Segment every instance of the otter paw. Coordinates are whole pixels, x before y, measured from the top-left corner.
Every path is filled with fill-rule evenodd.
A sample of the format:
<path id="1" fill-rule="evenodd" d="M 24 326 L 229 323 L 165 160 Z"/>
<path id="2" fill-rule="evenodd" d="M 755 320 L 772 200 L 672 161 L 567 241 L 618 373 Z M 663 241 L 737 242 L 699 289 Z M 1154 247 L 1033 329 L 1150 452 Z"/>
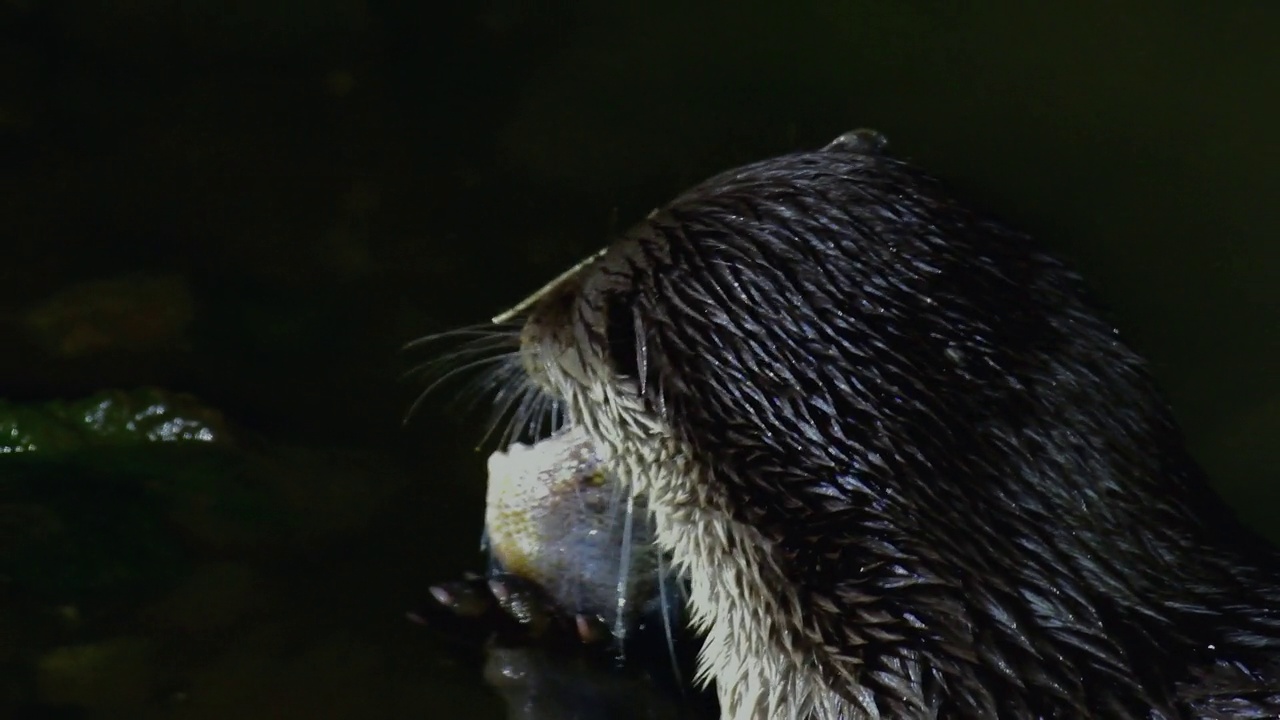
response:
<path id="1" fill-rule="evenodd" d="M 459 580 L 439 584 L 429 588 L 437 609 L 446 615 L 487 629 L 494 639 L 504 643 L 567 641 L 589 645 L 603 643 L 612 637 L 605 623 L 598 617 L 565 612 L 535 583 L 514 574 L 499 573 L 489 577 L 471 574 Z M 432 624 L 420 614 L 410 613 L 410 619 L 421 624 Z"/>
<path id="2" fill-rule="evenodd" d="M 538 585 L 516 575 L 500 574 L 494 576 L 487 581 L 487 586 L 499 609 L 506 617 L 511 619 L 533 639 L 539 639 L 545 637 L 548 631 L 556 629 L 563 621 L 556 607 Z"/>

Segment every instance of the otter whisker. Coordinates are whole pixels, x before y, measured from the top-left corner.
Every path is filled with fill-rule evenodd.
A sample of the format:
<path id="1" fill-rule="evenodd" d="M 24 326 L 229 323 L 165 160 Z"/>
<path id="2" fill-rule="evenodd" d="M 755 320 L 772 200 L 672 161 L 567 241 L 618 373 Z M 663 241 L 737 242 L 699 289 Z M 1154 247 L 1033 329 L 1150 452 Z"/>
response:
<path id="1" fill-rule="evenodd" d="M 460 374 L 477 368 L 507 360 L 507 356 L 495 356 L 475 360 L 454 368 L 440 376 L 423 390 L 411 405 L 404 418 L 404 422 L 408 422 L 421 406 L 425 400 L 432 392 L 450 379 Z"/>
<path id="2" fill-rule="evenodd" d="M 530 429 L 537 416 L 537 410 L 541 401 L 541 394 L 536 392 L 527 392 L 524 397 L 513 420 L 511 431 L 513 440 L 522 438 L 529 439 Z"/>
<path id="3" fill-rule="evenodd" d="M 492 401 L 501 388 L 522 382 L 522 372 L 518 354 L 512 353 L 490 371 L 479 374 L 467 381 L 457 392 L 458 399 L 468 398 L 466 404 L 457 410 L 461 413 L 470 413 L 481 400 L 488 399 Z"/>
<path id="4" fill-rule="evenodd" d="M 563 402 L 558 398 L 552 397 L 549 402 L 548 419 L 549 426 L 548 429 L 549 433 L 554 433 L 560 431 L 565 425 L 563 409 Z"/>
<path id="5" fill-rule="evenodd" d="M 453 378 L 490 365 L 501 365 L 516 355 L 511 351 L 498 354 L 493 353 L 465 358 L 453 358 L 451 363 L 437 362 L 417 367 L 403 379 L 411 379 L 433 390 L 443 385 Z M 487 379 L 492 372 L 478 372 L 459 387 L 459 391 L 474 391 L 488 383 Z"/>
<path id="6" fill-rule="evenodd" d="M 503 360 L 490 370 L 475 377 L 468 383 L 468 389 L 481 394 L 494 395 L 499 389 L 524 383 L 522 368 L 519 353 L 512 352 L 498 356 Z"/>
<path id="7" fill-rule="evenodd" d="M 683 602 L 673 606 L 671 592 L 682 592 L 683 586 L 677 582 L 674 589 L 671 587 L 670 566 L 665 554 L 660 552 L 657 556 L 657 576 L 659 593 L 660 613 L 662 620 L 667 650 L 674 678 L 683 693 L 684 685 L 675 646 L 675 630 L 672 623 L 672 614 L 677 607 L 683 607 Z"/>
<path id="8" fill-rule="evenodd" d="M 516 352 L 519 348 L 508 338 L 481 338 L 462 345 L 448 352 L 441 354 L 414 366 L 405 374 L 409 376 L 423 374 L 433 368 L 463 360 L 479 355 L 490 355 L 500 350 L 504 354 Z"/>
<path id="9" fill-rule="evenodd" d="M 494 401 L 495 409 L 491 417 L 486 431 L 479 442 L 479 446 L 484 446 L 502 424 L 504 420 L 513 409 L 519 406 L 533 389 L 531 385 L 525 380 L 513 378 L 510 382 L 501 387 L 495 396 Z M 509 424 L 499 436 L 498 445 L 504 447 L 509 445 L 510 426 Z"/>
<path id="10" fill-rule="evenodd" d="M 623 523 L 623 534 L 621 548 L 621 554 L 618 571 L 616 610 L 614 621 L 613 634 L 618 643 L 619 659 L 624 659 L 624 647 L 622 641 L 626 635 L 628 614 L 628 592 L 630 588 L 631 560 L 634 521 L 635 495 L 627 492 L 627 505 Z"/>
<path id="11" fill-rule="evenodd" d="M 428 334 L 410 341 L 403 346 L 402 351 L 407 352 L 438 341 L 463 337 L 486 338 L 504 338 L 513 339 L 518 341 L 521 324 L 517 322 L 509 322 L 501 324 L 482 323 L 459 327 L 435 333 Z"/>
<path id="12" fill-rule="evenodd" d="M 416 414 L 427 398 L 451 380 L 463 374 L 477 372 L 478 376 L 471 379 L 460 388 L 450 402 L 455 404 L 468 397 L 466 412 L 471 410 L 480 398 L 493 394 L 496 388 L 511 383 L 520 370 L 519 356 L 520 328 L 515 322 L 499 325 L 475 324 L 425 335 L 406 344 L 401 352 L 423 348 L 445 341 L 459 341 L 455 347 L 437 354 L 402 374 L 402 380 L 413 379 L 426 384 L 425 389 L 413 400 L 402 421 L 406 423 Z"/>
<path id="13" fill-rule="evenodd" d="M 506 443 L 515 442 L 521 437 L 531 434 L 540 404 L 545 395 L 535 386 L 531 384 L 526 386 L 525 391 L 504 439 Z"/>
<path id="14" fill-rule="evenodd" d="M 610 517 L 616 517 L 619 513 L 622 501 L 631 495 L 626 489 L 621 482 L 615 482 L 612 487 L 612 491 L 610 495 L 608 512 Z"/>
<path id="15" fill-rule="evenodd" d="M 534 394 L 527 385 L 520 384 L 511 399 L 507 404 L 507 409 L 509 413 L 504 420 L 502 431 L 497 438 L 497 442 L 500 447 L 508 447 L 518 438 L 519 434 L 515 429 L 522 423 L 529 403 Z"/>
<path id="16" fill-rule="evenodd" d="M 555 428 L 563 428 L 568 422 L 568 415 L 565 403 L 561 400 L 557 399 L 554 404 L 553 409 L 553 420 Z"/>
<path id="17" fill-rule="evenodd" d="M 561 426 L 561 402 L 530 382 L 524 374 L 523 368 L 518 361 L 501 370 L 503 388 L 496 394 L 495 403 L 498 407 L 491 420 L 490 426 L 481 442 L 482 446 L 502 426 L 497 442 L 500 447 L 507 447 L 523 439 L 537 440 L 550 434 Z"/>
<path id="18" fill-rule="evenodd" d="M 535 440 L 541 437 L 541 430 L 545 423 L 548 406 L 548 399 L 546 395 L 539 393 L 535 397 L 531 403 L 528 416 L 525 425 L 525 431 L 526 435 Z"/>
<path id="19" fill-rule="evenodd" d="M 545 437 L 555 432 L 559 427 L 555 421 L 560 400 L 542 392 L 538 392 L 531 414 L 531 422 L 528 428 L 529 434 L 535 439 Z"/>
<path id="20" fill-rule="evenodd" d="M 497 354 L 511 354 L 518 351 L 518 342 L 509 337 L 487 337 L 472 339 L 447 352 L 434 356 L 402 373 L 402 380 L 417 376 L 425 378 L 430 377 L 432 372 L 441 367 L 451 366 L 461 361 L 477 356 L 487 356 Z"/>
<path id="21" fill-rule="evenodd" d="M 648 373 L 648 363 L 647 340 L 640 308 L 633 306 L 633 319 L 632 323 L 635 339 L 634 343 L 636 356 L 637 380 L 639 393 L 642 398 L 646 393 Z"/>

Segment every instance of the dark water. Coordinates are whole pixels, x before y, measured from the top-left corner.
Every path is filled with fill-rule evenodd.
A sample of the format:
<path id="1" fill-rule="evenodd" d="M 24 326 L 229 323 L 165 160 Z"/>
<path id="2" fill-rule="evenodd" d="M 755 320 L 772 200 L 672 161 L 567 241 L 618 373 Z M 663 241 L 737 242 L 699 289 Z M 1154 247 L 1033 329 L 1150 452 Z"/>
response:
<path id="1" fill-rule="evenodd" d="M 484 419 L 430 404 L 405 428 L 399 422 L 416 389 L 397 378 L 411 362 L 397 351 L 411 337 L 492 316 L 691 182 L 732 164 L 821 143 L 854 126 L 880 128 L 900 153 L 948 179 L 979 203 L 1036 234 L 1082 269 L 1133 343 L 1149 356 L 1203 462 L 1247 521 L 1277 539 L 1280 408 L 1280 141 L 1280 5 L 1266 2 L 984 3 L 979 10 L 941 2 L 778 4 L 774 6 L 494 1 L 431 9 L 427 3 L 362 0 L 138 0 L 126 2 L 2 0 L 0 12 L 0 397 L 20 405 L 149 385 L 192 394 L 239 430 L 242 471 L 219 473 L 187 457 L 83 463 L 60 476 L 75 506 L 79 483 L 128 488 L 157 508 L 114 498 L 56 516 L 69 550 L 24 575 L 0 576 L 0 708 L 24 706 L 41 717 L 504 717 L 503 705 L 482 681 L 477 657 L 406 625 L 401 613 L 424 600 L 429 583 L 477 567 L 484 457 L 472 451 Z M 165 476 L 184 490 L 156 497 L 153 479 Z"/>

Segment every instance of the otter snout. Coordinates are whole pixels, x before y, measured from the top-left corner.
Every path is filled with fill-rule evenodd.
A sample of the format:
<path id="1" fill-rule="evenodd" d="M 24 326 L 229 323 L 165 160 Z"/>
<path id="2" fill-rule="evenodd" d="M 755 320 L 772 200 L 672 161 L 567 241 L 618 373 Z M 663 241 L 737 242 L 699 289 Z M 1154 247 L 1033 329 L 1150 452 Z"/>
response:
<path id="1" fill-rule="evenodd" d="M 556 381 L 556 375 L 565 375 L 585 385 L 588 381 L 584 360 L 573 337 L 573 315 L 581 285 L 574 279 L 569 279 L 554 289 L 532 309 L 520 333 L 520 353 L 522 365 L 530 381 L 541 390 L 559 398 L 561 383 Z"/>

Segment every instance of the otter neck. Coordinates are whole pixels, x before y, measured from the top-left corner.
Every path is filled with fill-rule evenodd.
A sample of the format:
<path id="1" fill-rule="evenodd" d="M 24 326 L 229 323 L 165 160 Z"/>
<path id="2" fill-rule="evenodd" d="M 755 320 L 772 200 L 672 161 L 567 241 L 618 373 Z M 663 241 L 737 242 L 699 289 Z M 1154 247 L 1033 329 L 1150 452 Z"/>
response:
<path id="1" fill-rule="evenodd" d="M 1170 450 L 1162 477 L 1082 475 L 1082 457 L 1095 471 L 1124 466 L 1123 459 L 1104 460 L 1098 448 L 1022 444 L 1000 464 L 986 447 L 987 473 L 973 478 L 985 491 L 961 498 L 913 495 L 847 474 L 838 476 L 828 497 L 791 508 L 744 504 L 734 479 L 721 476 L 706 452 L 659 422 L 617 428 L 585 408 L 578 414 L 621 479 L 650 502 L 659 542 L 691 580 L 694 623 L 706 634 L 702 676 L 715 679 L 726 718 L 827 718 L 934 717 L 963 693 L 972 707 L 999 717 L 1002 696 L 1050 677 L 1061 696 L 1027 712 L 1067 709 L 1116 717 L 1182 717 L 1177 700 L 1159 691 L 1228 665 L 1261 674 L 1280 650 L 1280 600 L 1272 554 L 1235 525 L 1189 459 Z M 607 403 L 661 405 L 657 397 L 610 393 Z M 1149 488 L 1176 488 L 1172 496 L 1147 495 Z M 652 411 L 620 417 L 661 417 Z M 1093 437 L 1058 428 L 1067 437 Z M 580 399 L 594 407 L 601 397 Z M 924 480 L 905 487 L 929 488 Z"/>

